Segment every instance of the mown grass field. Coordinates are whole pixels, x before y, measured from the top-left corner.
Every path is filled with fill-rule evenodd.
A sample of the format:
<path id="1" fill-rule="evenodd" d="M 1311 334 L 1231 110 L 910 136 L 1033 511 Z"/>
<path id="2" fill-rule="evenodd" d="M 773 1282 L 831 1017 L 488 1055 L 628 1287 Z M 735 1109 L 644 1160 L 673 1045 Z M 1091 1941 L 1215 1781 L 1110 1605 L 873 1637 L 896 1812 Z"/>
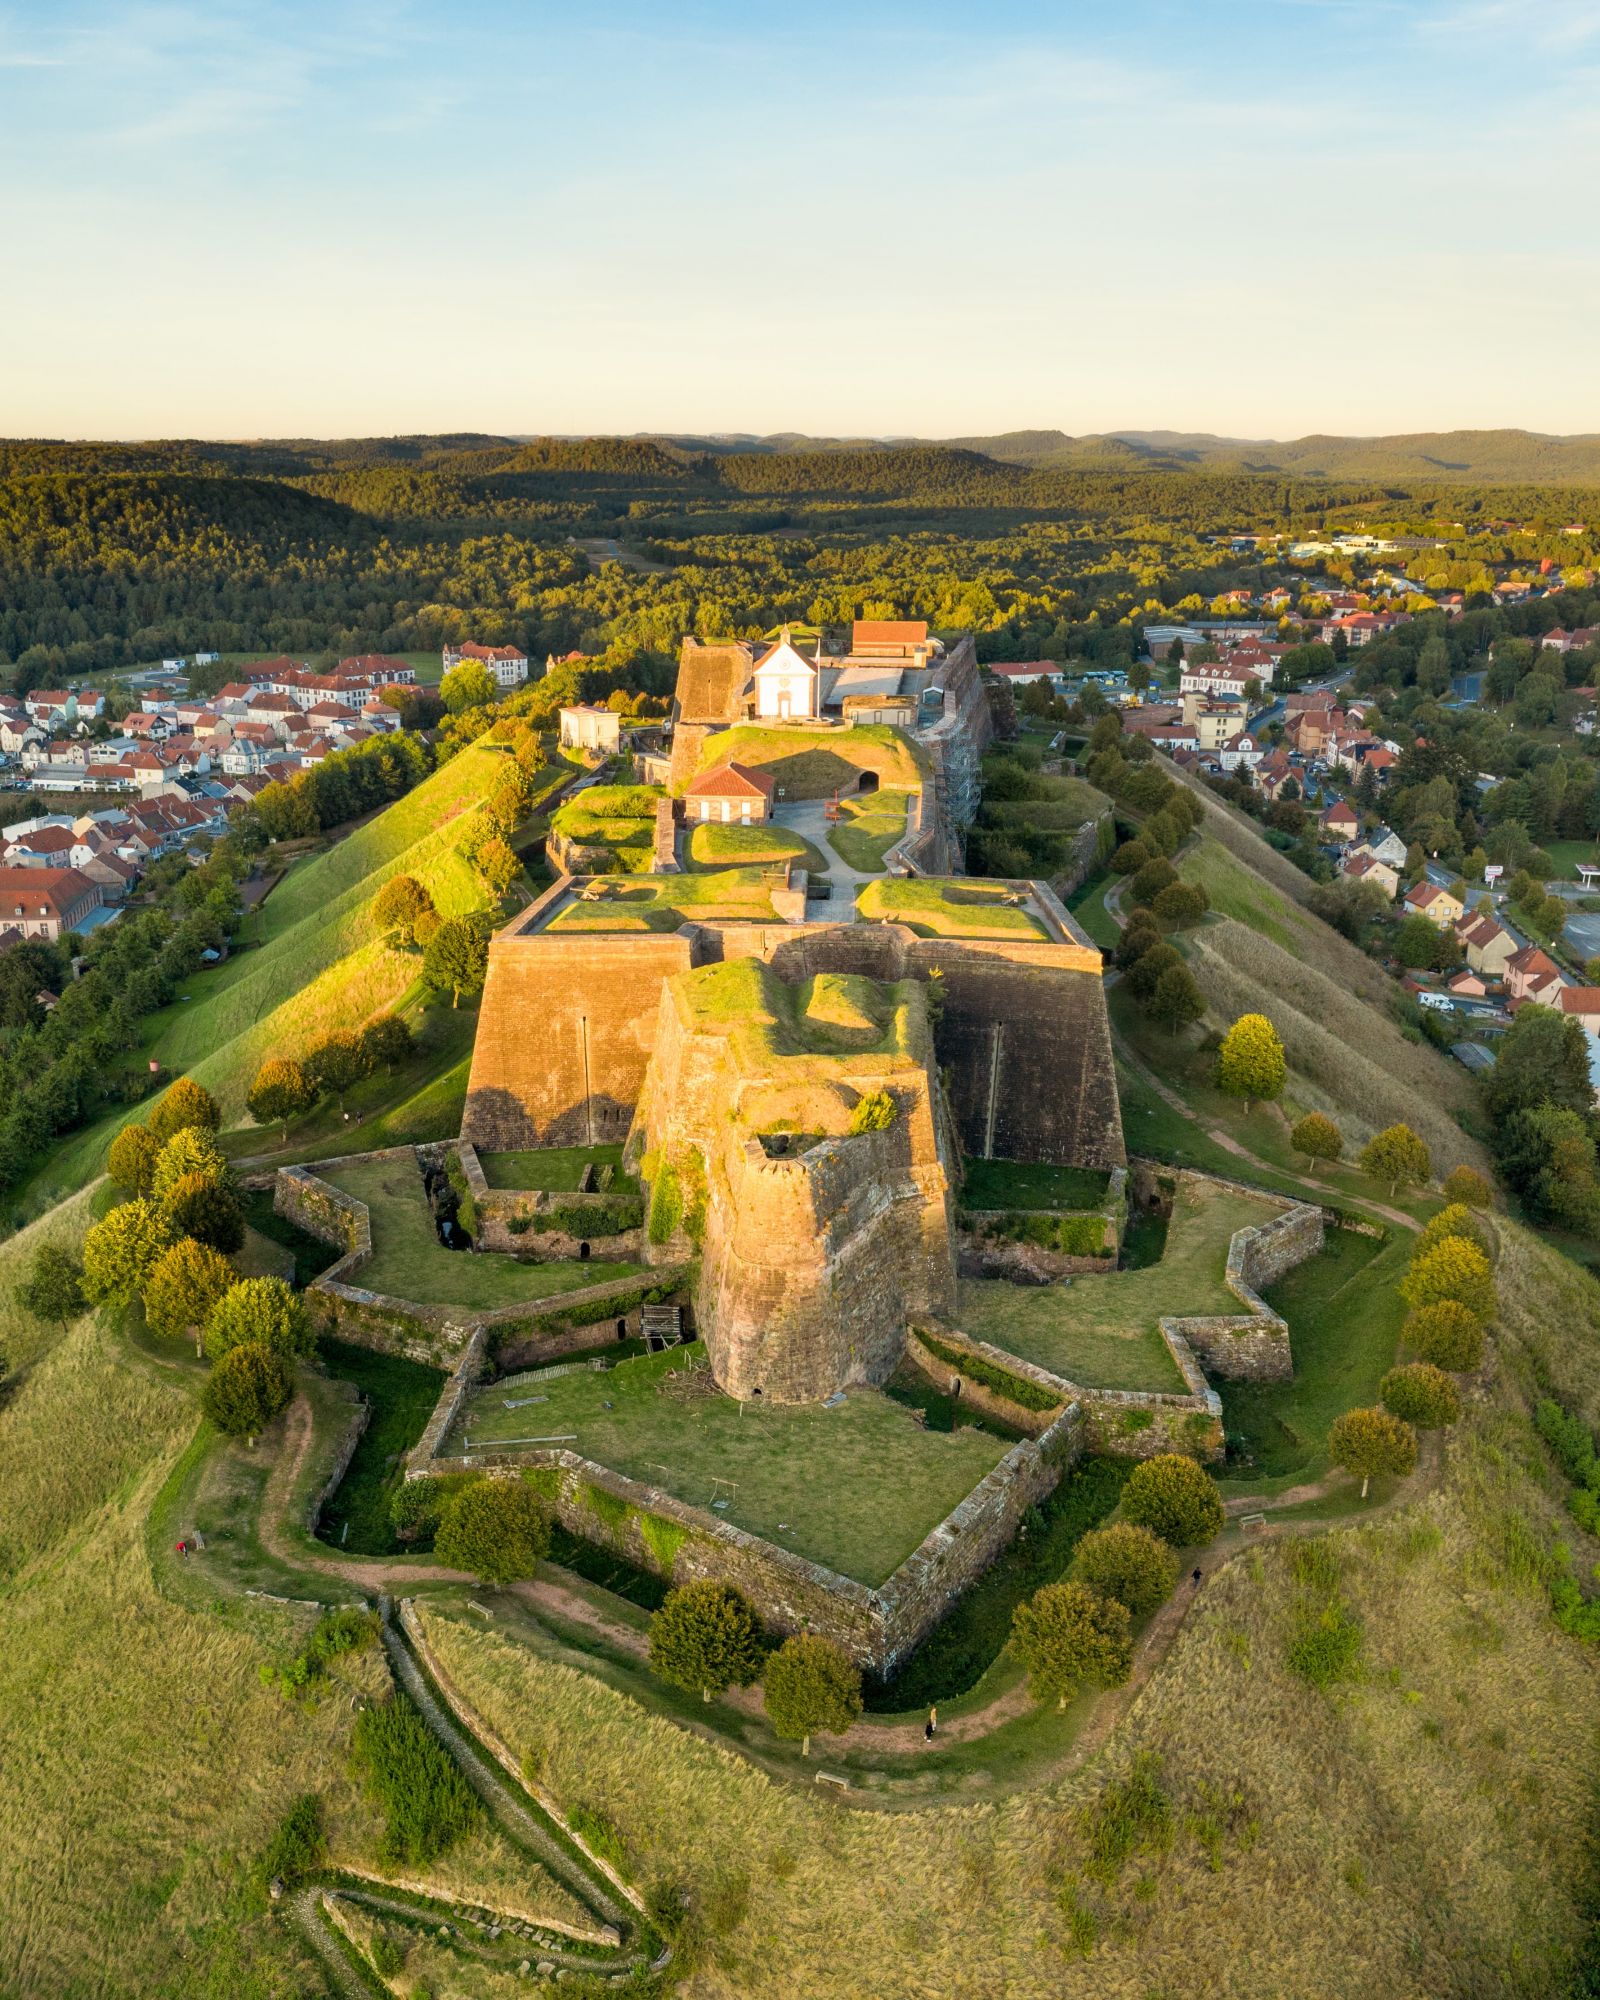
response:
<path id="1" fill-rule="evenodd" d="M 863 874 L 881 870 L 887 850 L 905 835 L 910 794 L 887 791 L 842 800 L 843 818 L 828 830 L 828 842 L 849 867 Z"/>
<path id="2" fill-rule="evenodd" d="M 678 930 L 686 921 L 776 922 L 768 879 L 760 868 L 731 868 L 709 873 L 641 878 L 627 877 L 593 878 L 604 890 L 591 901 L 578 898 L 564 905 L 549 923 L 551 931 L 661 932 Z"/>
<path id="3" fill-rule="evenodd" d="M 486 907 L 483 886 L 458 849 L 471 811 L 491 787 L 503 753 L 475 745 L 332 847 L 297 861 L 243 930 L 239 946 L 222 966 L 193 975 L 172 1005 L 144 1021 L 135 1061 L 159 1060 L 168 1071 L 189 1073 L 219 1098 L 226 1124 L 244 1123 L 244 1096 L 257 1066 L 269 1053 L 299 1054 L 334 1027 L 354 1027 L 401 1004 L 417 982 L 421 958 L 373 936 L 367 910 L 378 888 L 393 874 L 412 873 L 427 885 L 441 911 L 450 916 Z M 13 1200 L 14 1208 L 29 1215 L 82 1185 L 101 1170 L 110 1139 L 144 1107 L 112 1113 L 63 1142 Z"/>
<path id="4" fill-rule="evenodd" d="M 925 1432 L 906 1408 L 875 1391 L 855 1390 L 838 1406 L 739 1403 L 717 1392 L 702 1374 L 704 1393 L 684 1397 L 662 1391 L 662 1382 L 679 1370 L 700 1370 L 704 1353 L 696 1346 L 627 1361 L 607 1371 L 570 1373 L 535 1385 L 548 1402 L 508 1411 L 504 1391 L 494 1384 L 475 1392 L 466 1410 L 471 1437 L 483 1440 L 574 1433 L 579 1453 L 704 1508 L 716 1497 L 729 1500 L 722 1518 L 865 1583 L 885 1579 L 1006 1452 L 1005 1441 L 975 1430 Z"/>
<path id="5" fill-rule="evenodd" d="M 987 1279 L 963 1279 L 959 1287 L 957 1318 L 960 1329 L 1085 1386 L 1184 1392 L 1185 1383 L 1158 1331 L 1157 1320 L 1168 1315 L 1234 1314 L 1244 1309 L 1222 1281 L 1229 1243 L 1235 1230 L 1265 1221 L 1278 1211 L 1273 1203 L 1222 1189 L 1182 1183 L 1178 1190 L 1161 1260 L 1145 1268 L 1076 1275 L 1068 1286 L 1024 1287 Z"/>
<path id="6" fill-rule="evenodd" d="M 606 1145 L 479 1153 L 479 1162 L 490 1188 L 512 1190 L 577 1191 L 585 1169 L 592 1165 L 598 1171 L 608 1165 L 620 1174 L 623 1154 L 622 1145 Z"/>
<path id="7" fill-rule="evenodd" d="M 335 1168 L 326 1175 L 330 1182 L 368 1205 L 374 1255 L 353 1280 L 363 1288 L 418 1303 L 482 1310 L 537 1299 L 626 1276 L 638 1267 L 599 1259 L 520 1263 L 505 1255 L 448 1250 L 439 1242 L 419 1171 L 408 1161 L 374 1161 Z"/>
<path id="8" fill-rule="evenodd" d="M 734 867 L 773 867 L 783 864 L 798 865 L 817 875 L 826 874 L 829 862 L 800 832 L 776 823 L 747 826 L 707 822 L 691 824 L 687 834 L 687 858 L 692 871 L 703 873 Z"/>

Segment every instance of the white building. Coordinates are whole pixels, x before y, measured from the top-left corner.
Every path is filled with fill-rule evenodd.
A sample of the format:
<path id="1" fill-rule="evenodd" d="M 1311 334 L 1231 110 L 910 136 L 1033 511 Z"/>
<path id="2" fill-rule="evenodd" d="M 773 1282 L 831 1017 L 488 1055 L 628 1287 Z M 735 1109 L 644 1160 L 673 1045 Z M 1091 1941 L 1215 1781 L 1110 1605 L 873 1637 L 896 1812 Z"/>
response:
<path id="1" fill-rule="evenodd" d="M 820 675 L 817 661 L 803 656 L 792 643 L 786 626 L 781 637 L 756 663 L 752 676 L 756 719 L 780 721 L 817 718 L 820 713 Z"/>

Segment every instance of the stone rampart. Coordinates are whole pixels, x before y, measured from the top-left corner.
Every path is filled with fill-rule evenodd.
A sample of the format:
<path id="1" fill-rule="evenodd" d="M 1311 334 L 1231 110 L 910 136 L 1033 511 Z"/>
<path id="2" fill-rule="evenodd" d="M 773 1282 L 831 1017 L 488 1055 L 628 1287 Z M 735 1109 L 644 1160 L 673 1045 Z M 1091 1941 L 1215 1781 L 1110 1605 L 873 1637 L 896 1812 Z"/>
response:
<path id="1" fill-rule="evenodd" d="M 425 1456 L 420 1446 L 407 1462 L 406 1479 L 473 1471 L 510 1478 L 529 1471 L 565 1528 L 677 1583 L 703 1578 L 728 1582 L 745 1595 L 766 1627 L 781 1634 L 810 1630 L 832 1638 L 867 1670 L 884 1676 L 909 1654 L 1010 1542 L 1024 1513 L 1048 1495 L 1081 1449 L 1079 1413 L 1069 1406 L 1040 1436 L 1019 1441 L 880 1587 L 872 1588 L 777 1546 L 673 1496 L 559 1447 Z M 454 1376 L 439 1409 L 456 1388 Z"/>

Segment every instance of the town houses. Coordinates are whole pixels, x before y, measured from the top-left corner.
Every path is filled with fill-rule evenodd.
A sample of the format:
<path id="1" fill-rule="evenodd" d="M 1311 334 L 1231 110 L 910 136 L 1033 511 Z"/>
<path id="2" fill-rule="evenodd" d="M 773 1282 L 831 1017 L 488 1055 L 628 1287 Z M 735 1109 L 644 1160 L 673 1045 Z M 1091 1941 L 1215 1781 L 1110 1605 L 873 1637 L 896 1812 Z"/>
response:
<path id="1" fill-rule="evenodd" d="M 511 645 L 485 646 L 473 640 L 442 648 L 442 668 L 446 673 L 467 662 L 475 662 L 486 668 L 494 677 L 501 689 L 512 689 L 529 678 L 529 661 L 525 652 Z"/>

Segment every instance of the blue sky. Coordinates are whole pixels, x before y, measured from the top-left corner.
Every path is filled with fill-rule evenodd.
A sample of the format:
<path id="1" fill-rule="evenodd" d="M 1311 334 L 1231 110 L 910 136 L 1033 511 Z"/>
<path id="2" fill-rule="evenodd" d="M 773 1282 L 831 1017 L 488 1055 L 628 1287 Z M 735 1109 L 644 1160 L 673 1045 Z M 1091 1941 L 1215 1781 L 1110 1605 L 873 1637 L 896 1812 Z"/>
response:
<path id="1" fill-rule="evenodd" d="M 1195 428 L 1256 437 L 1516 424 L 1547 430 L 1600 430 L 1599 0 L 1123 0 L 1123 4 L 712 4 L 549 6 L 442 0 L 126 5 L 0 0 L 0 433 L 84 436 L 349 434 L 459 428 L 517 432 L 658 429 L 948 435 L 1022 426 Z"/>

